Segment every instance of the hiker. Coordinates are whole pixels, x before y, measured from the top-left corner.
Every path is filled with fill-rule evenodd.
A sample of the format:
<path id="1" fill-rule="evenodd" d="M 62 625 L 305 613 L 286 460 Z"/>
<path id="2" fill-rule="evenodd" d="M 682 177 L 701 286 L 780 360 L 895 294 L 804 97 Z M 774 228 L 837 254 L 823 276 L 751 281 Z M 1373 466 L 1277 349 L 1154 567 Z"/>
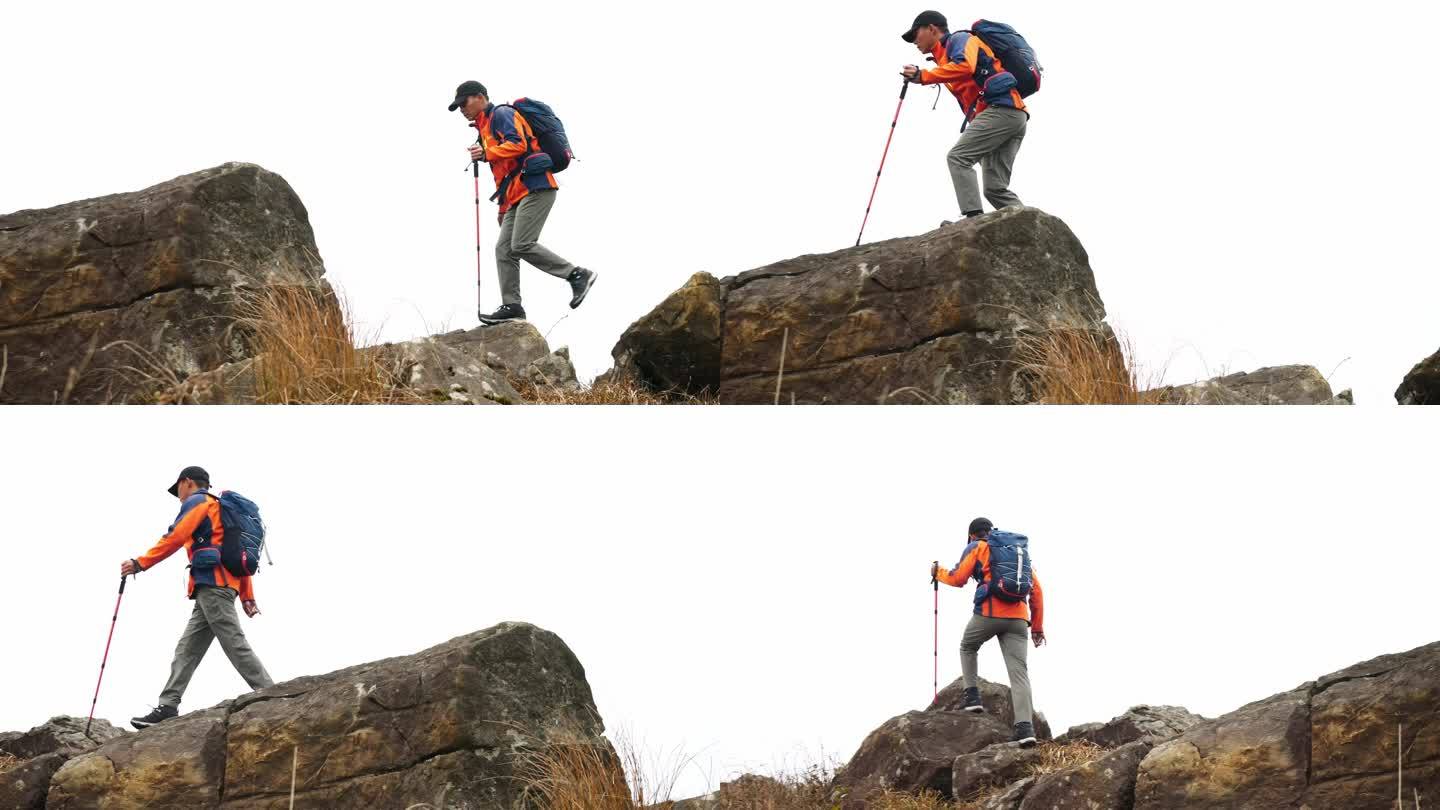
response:
<path id="1" fill-rule="evenodd" d="M 964 686 L 963 710 L 977 714 L 984 711 L 978 684 L 978 653 L 982 645 L 992 638 L 998 638 L 1009 676 L 1015 723 L 1012 740 L 1027 748 L 1036 744 L 1033 722 L 1033 702 L 1027 667 L 1027 632 L 1037 648 L 1046 642 L 1043 627 L 1043 593 L 1023 536 L 995 530 L 990 520 L 977 518 L 969 525 L 969 542 L 959 563 L 947 572 L 932 565 L 932 579 L 954 587 L 964 587 L 972 577 L 978 583 L 974 601 L 974 613 L 965 630 L 960 648 Z"/>
<path id="2" fill-rule="evenodd" d="M 555 203 L 558 187 L 553 171 L 554 159 L 542 149 L 530 122 L 515 106 L 491 104 L 486 87 L 478 81 L 467 81 L 459 85 L 449 111 L 459 110 L 479 133 L 479 142 L 469 147 L 471 160 L 488 162 L 498 189 L 494 198 L 499 204 L 500 230 L 495 251 L 503 304 L 491 314 L 479 313 L 480 321 L 487 326 L 526 318 L 520 293 L 519 262 L 522 258 L 540 270 L 568 281 L 572 290 L 571 309 L 581 306 L 596 278 L 596 273 L 568 262 L 539 243 L 540 234 Z"/>
<path id="3" fill-rule="evenodd" d="M 240 626 L 234 604 L 238 595 L 246 615 L 252 619 L 260 613 L 255 600 L 251 576 L 237 577 L 221 563 L 221 547 L 225 531 L 219 499 L 209 492 L 209 475 L 202 467 L 186 467 L 167 491 L 182 502 L 178 517 L 167 533 L 146 554 L 121 563 L 122 577 L 146 571 L 184 547 L 190 560 L 187 595 L 195 603 L 190 618 L 176 648 L 169 679 L 161 693 L 158 706 L 147 715 L 132 718 L 131 724 L 139 730 L 178 716 L 178 707 L 190 680 L 213 640 L 217 638 L 224 653 L 252 690 L 273 686 L 273 681 L 250 646 Z"/>
<path id="4" fill-rule="evenodd" d="M 935 67 L 926 71 L 914 65 L 906 65 L 901 73 L 907 80 L 924 85 L 944 84 L 957 99 L 966 115 L 961 137 L 948 154 L 949 168 L 962 217 L 976 217 L 983 213 L 981 195 L 973 167 L 980 162 L 984 178 L 984 197 L 997 209 L 1023 205 L 1020 199 L 1009 187 L 1015 161 L 1024 138 L 1029 117 L 1015 75 L 1000 62 L 991 46 L 968 31 L 950 32 L 945 15 L 930 9 L 919 14 L 902 38 L 936 63 Z"/>

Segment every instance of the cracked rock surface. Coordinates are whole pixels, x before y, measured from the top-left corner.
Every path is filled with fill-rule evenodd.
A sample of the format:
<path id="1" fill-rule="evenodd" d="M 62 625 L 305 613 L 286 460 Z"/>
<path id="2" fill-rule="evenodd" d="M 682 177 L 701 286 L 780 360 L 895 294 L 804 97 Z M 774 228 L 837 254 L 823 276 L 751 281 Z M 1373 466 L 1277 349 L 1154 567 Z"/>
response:
<path id="1" fill-rule="evenodd" d="M 1032 208 L 1012 208 L 946 227 L 921 236 L 891 240 L 823 255 L 802 256 L 720 280 L 702 273 L 623 334 L 613 353 L 617 369 L 633 373 L 657 390 L 679 387 L 692 394 L 708 391 L 731 403 L 772 403 L 784 348 L 783 401 L 803 403 L 949 402 L 990 404 L 1029 401 L 1013 362 L 1013 344 L 1019 334 L 1059 324 L 1104 330 L 1105 314 L 1085 249 L 1063 221 Z"/>
<path id="2" fill-rule="evenodd" d="M 294 766 L 297 808 L 387 808 L 442 801 L 449 810 L 509 810 L 520 795 L 514 780 L 517 753 L 554 739 L 599 740 L 603 729 L 581 664 L 558 636 L 528 624 L 507 623 L 442 644 L 420 653 L 357 666 L 326 675 L 296 679 L 114 740 L 66 762 L 51 779 L 46 807 L 60 810 L 146 808 L 241 808 L 251 810 L 288 807 Z"/>
<path id="3" fill-rule="evenodd" d="M 123 370 L 127 365 L 142 369 L 152 378 L 184 377 L 248 357 L 244 336 L 235 332 L 235 290 L 272 283 L 328 289 L 305 206 L 284 178 L 252 164 L 230 163 L 136 191 L 0 216 L 0 342 L 9 357 L 0 403 L 104 402 L 130 400 L 155 387 L 155 381 Z"/>
<path id="4" fill-rule="evenodd" d="M 1140 764 L 1134 808 L 1257 808 L 1296 807 L 1393 808 L 1396 796 L 1397 756 L 1403 751 L 1406 792 L 1413 788 L 1425 796 L 1440 795 L 1440 646 L 1440 642 L 1410 652 L 1373 659 L 1195 726 L 1169 742 L 1157 746 Z M 1403 724 L 1403 739 L 1396 738 Z"/>

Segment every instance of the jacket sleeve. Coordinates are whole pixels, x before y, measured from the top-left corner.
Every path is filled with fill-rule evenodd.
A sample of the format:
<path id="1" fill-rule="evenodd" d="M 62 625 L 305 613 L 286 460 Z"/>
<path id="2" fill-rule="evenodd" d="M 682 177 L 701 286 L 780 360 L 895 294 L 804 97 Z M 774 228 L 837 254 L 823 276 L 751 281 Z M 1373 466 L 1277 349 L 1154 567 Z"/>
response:
<path id="1" fill-rule="evenodd" d="M 207 501 L 201 498 L 184 505 L 176 521 L 165 535 L 147 552 L 136 560 L 142 570 L 147 570 L 165 559 L 191 541 L 193 533 L 207 514 L 207 510 L 202 508 Z"/>
<path id="2" fill-rule="evenodd" d="M 1032 578 L 1032 587 L 1029 599 L 1031 614 L 1031 631 L 1043 633 L 1044 605 L 1043 591 L 1038 574 L 1032 566 L 1031 574 Z"/>
<path id="3" fill-rule="evenodd" d="M 240 578 L 239 598 L 243 601 L 255 601 L 253 585 L 253 577 L 246 576 Z"/>
<path id="4" fill-rule="evenodd" d="M 962 42 L 956 37 L 950 44 L 949 63 L 929 70 L 922 71 L 920 75 L 921 83 L 927 85 L 941 83 L 949 83 L 972 79 L 978 62 L 979 41 L 974 37 L 967 34 Z"/>
<path id="5" fill-rule="evenodd" d="M 970 543 L 958 564 L 948 571 L 941 570 L 937 577 L 941 583 L 955 587 L 965 587 L 973 576 L 979 560 L 979 543 Z"/>
<path id="6" fill-rule="evenodd" d="M 521 133 L 523 121 L 517 121 L 514 111 L 508 108 L 495 110 L 491 117 L 490 136 L 485 139 L 487 160 L 499 161 L 521 157 L 529 152 L 529 145 Z"/>

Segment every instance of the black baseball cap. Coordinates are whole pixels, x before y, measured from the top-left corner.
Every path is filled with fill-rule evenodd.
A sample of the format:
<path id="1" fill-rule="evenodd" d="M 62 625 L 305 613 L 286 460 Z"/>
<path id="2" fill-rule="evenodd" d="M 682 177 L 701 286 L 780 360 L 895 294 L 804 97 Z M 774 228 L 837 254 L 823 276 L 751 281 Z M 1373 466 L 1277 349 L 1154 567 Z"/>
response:
<path id="1" fill-rule="evenodd" d="M 914 44 L 918 29 L 932 24 L 948 31 L 948 22 L 945 16 L 938 11 L 927 10 L 920 13 L 915 19 L 907 33 L 902 34 L 902 38 L 905 42 Z"/>
<path id="2" fill-rule="evenodd" d="M 178 496 L 178 486 L 181 480 L 189 479 L 203 486 L 209 487 L 210 479 L 208 472 L 204 469 L 198 466 L 188 466 L 180 472 L 174 484 L 169 487 L 168 492 L 173 496 Z"/>
<path id="3" fill-rule="evenodd" d="M 449 106 L 448 110 L 453 112 L 465 103 L 465 100 L 470 96 L 479 95 L 490 96 L 484 85 L 477 81 L 465 81 L 457 87 L 454 101 Z"/>
<path id="4" fill-rule="evenodd" d="M 994 528 L 993 523 L 989 520 L 982 517 L 973 519 L 969 525 L 968 534 L 972 536 L 984 534 L 990 531 Z"/>

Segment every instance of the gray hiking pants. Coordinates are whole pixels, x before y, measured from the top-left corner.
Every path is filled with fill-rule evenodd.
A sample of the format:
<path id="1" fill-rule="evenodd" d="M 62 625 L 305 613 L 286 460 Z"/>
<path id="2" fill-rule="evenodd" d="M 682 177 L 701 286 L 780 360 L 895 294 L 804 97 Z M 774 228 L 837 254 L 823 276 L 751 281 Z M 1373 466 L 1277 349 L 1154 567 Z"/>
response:
<path id="1" fill-rule="evenodd" d="M 981 164 L 984 181 L 984 195 L 996 209 L 1022 205 L 1020 198 L 1009 189 L 1014 164 L 1027 130 L 1028 114 L 1009 107 L 988 107 L 974 119 L 948 154 L 948 163 L 961 214 L 982 211 L 982 200 L 973 167 L 977 162 Z"/>
<path id="2" fill-rule="evenodd" d="M 239 623 L 236 607 L 236 591 L 229 588 L 197 586 L 191 617 L 176 647 L 170 676 L 160 697 L 160 705 L 178 707 L 192 677 L 213 640 L 218 639 L 221 647 L 232 664 L 253 690 L 273 686 L 273 682 L 248 642 Z"/>
<path id="3" fill-rule="evenodd" d="M 968 689 L 978 686 L 978 653 L 982 645 L 993 637 L 998 637 L 1003 656 L 1008 672 L 1014 710 L 1014 722 L 1033 722 L 1033 701 L 1027 666 L 1027 655 L 1029 636 L 1029 624 L 1022 619 L 993 618 L 975 615 L 970 620 L 964 633 L 960 650 L 964 684 Z"/>
<path id="4" fill-rule="evenodd" d="M 554 205 L 559 191 L 531 192 L 506 213 L 503 219 L 496 247 L 496 259 L 503 304 L 521 304 L 519 261 L 523 259 L 539 270 L 560 278 L 567 278 L 575 266 L 538 243 L 539 236 Z"/>

